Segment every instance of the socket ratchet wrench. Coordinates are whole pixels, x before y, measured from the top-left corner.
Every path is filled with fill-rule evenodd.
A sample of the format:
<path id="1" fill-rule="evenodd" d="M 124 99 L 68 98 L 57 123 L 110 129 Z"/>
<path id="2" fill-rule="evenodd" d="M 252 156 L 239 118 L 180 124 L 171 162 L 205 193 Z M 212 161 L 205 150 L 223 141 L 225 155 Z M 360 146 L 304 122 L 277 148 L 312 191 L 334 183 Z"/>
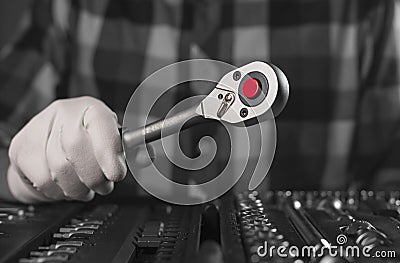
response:
<path id="1" fill-rule="evenodd" d="M 212 91 L 197 105 L 166 118 L 157 121 L 144 126 L 136 130 L 122 130 L 122 137 L 125 149 L 134 148 L 144 143 L 149 143 L 177 132 L 208 120 L 217 120 L 233 124 L 243 123 L 248 126 L 253 125 L 263 118 L 269 110 L 272 110 L 273 116 L 277 116 L 284 108 L 288 99 L 289 93 L 289 86 L 288 81 L 284 73 L 277 67 L 268 63 L 256 61 L 229 72 L 223 76 Z"/>

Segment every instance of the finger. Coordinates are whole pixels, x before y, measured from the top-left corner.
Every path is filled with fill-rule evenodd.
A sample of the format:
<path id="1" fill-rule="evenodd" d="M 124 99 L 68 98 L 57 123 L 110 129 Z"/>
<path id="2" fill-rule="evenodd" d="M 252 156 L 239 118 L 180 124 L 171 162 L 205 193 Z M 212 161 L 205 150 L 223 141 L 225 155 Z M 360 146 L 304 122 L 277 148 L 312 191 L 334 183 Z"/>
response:
<path id="1" fill-rule="evenodd" d="M 67 158 L 67 156 L 63 149 L 61 142 L 61 137 L 62 133 L 61 128 L 56 128 L 54 125 L 50 134 L 47 146 L 46 152 L 46 156 L 48 165 L 51 175 L 53 179 L 60 187 L 63 191 L 65 196 L 69 197 L 73 199 L 84 201 L 91 201 L 94 197 L 94 192 L 89 189 L 80 179 L 73 166 L 71 162 L 71 158 Z"/>
<path id="2" fill-rule="evenodd" d="M 75 120 L 62 120 L 66 123 L 71 123 L 67 126 L 63 126 L 58 141 L 60 145 L 59 149 L 63 150 L 64 159 L 67 159 L 72 166 L 76 174 L 80 181 L 79 183 L 83 183 L 88 188 L 95 192 L 103 195 L 108 194 L 113 190 L 114 184 L 106 178 L 94 154 L 92 144 L 88 135 L 80 123 Z"/>
<path id="3" fill-rule="evenodd" d="M 8 169 L 7 176 L 8 185 L 12 195 L 19 201 L 23 203 L 37 203 L 41 202 L 52 201 L 51 200 L 38 191 L 34 189 L 31 185 L 23 181 L 22 177 L 23 177 L 15 166 L 11 164 Z"/>
<path id="4" fill-rule="evenodd" d="M 45 151 L 47 140 L 47 134 L 49 133 L 44 131 L 42 126 L 39 125 L 39 122 L 34 122 L 30 124 L 29 129 L 21 132 L 14 137 L 11 143 L 9 152 L 10 162 L 17 167 L 22 174 L 31 181 L 34 188 L 41 192 L 47 197 L 54 200 L 61 200 L 65 198 L 62 190 L 52 179 L 47 165 L 47 161 L 45 157 Z M 32 132 L 32 136 L 35 138 L 33 141 L 31 136 L 27 136 L 27 133 Z"/>
<path id="5" fill-rule="evenodd" d="M 90 138 L 94 154 L 105 176 L 108 180 L 116 182 L 121 180 L 125 177 L 127 170 L 122 147 L 122 142 L 118 130 L 117 116 L 103 104 L 97 105 L 98 104 L 88 107 L 84 114 L 83 124 Z"/>

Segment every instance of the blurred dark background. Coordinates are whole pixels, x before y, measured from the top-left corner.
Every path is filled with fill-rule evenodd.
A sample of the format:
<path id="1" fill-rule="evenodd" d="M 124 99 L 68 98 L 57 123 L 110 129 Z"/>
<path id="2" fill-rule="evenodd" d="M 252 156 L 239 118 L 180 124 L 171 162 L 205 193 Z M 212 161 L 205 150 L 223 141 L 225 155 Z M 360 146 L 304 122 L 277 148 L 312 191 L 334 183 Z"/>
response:
<path id="1" fill-rule="evenodd" d="M 26 13 L 29 6 L 31 0 L 21 0 L 17 1 L 0 1 L 0 49 L 8 42 L 12 41 L 16 36 L 17 29 L 23 22 L 23 18 Z"/>

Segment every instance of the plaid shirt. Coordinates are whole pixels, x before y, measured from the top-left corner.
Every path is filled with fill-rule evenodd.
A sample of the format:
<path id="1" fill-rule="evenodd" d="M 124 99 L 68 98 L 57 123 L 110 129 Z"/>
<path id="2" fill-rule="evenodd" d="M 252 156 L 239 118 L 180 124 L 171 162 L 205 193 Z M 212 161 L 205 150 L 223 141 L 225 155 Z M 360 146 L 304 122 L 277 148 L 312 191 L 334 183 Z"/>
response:
<path id="1" fill-rule="evenodd" d="M 394 1 L 296 0 L 237 0 L 233 1 L 197 0 L 188 1 L 176 0 L 108 0 L 58 1 L 43 0 L 35 2 L 17 42 L 3 49 L 0 58 L 0 102 L 1 132 L 4 142 L 31 117 L 56 98 L 88 95 L 100 98 L 121 116 L 133 91 L 145 77 L 164 66 L 184 59 L 207 58 L 221 60 L 237 66 L 256 60 L 269 61 L 279 66 L 286 74 L 291 84 L 291 95 L 286 108 L 277 121 L 278 138 L 276 155 L 270 173 L 268 184 L 270 188 L 287 189 L 341 189 L 352 184 L 378 188 L 396 183 L 400 179 L 397 172 L 400 164 L 399 124 L 400 118 L 400 7 Z M 169 108 L 184 94 L 173 93 L 164 107 Z M 208 169 L 219 169 L 217 164 Z M 218 134 L 217 127 L 211 131 Z"/>

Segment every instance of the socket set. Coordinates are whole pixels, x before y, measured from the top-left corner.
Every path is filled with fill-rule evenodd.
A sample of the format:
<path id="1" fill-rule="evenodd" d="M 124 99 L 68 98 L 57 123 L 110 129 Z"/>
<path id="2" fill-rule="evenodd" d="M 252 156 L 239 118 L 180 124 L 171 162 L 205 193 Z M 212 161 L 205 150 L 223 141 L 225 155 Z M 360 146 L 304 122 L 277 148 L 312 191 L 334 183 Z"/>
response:
<path id="1" fill-rule="evenodd" d="M 400 195 L 398 191 L 386 192 L 377 192 L 365 191 L 270 191 L 263 193 L 253 192 L 241 193 L 224 201 L 225 207 L 222 211 L 224 218 L 229 218 L 228 223 L 222 224 L 223 234 L 234 246 L 243 248 L 241 253 L 231 251 L 231 258 L 241 258 L 232 262 L 294 262 L 298 263 L 305 262 L 399 262 L 400 254 Z"/>
<path id="2" fill-rule="evenodd" d="M 116 200 L 111 202 L 105 199 L 88 203 L 70 202 L 31 206 L 0 203 L 0 262 L 19 262 L 23 263 L 38 262 L 161 262 L 165 263 L 208 262 L 208 259 L 201 259 L 205 253 L 216 253 L 219 257 L 214 256 L 214 262 L 244 263 L 283 262 L 303 263 L 308 262 L 332 263 L 337 262 L 399 262 L 400 254 L 400 192 L 346 191 L 268 191 L 263 193 L 247 192 L 238 194 L 228 193 L 219 199 L 203 205 L 193 206 L 175 206 L 149 198 Z M 219 246 L 205 251 L 201 249 L 205 241 L 211 241 Z"/>
<path id="3" fill-rule="evenodd" d="M 197 207 L 188 208 L 151 202 L 142 204 L 104 203 L 67 203 L 39 206 L 26 206 L 3 204 L 0 208 L 1 213 L 7 213 L 0 225 L 0 262 L 38 263 L 45 262 L 187 262 L 186 259 L 195 254 L 198 241 L 201 209 Z"/>
<path id="4" fill-rule="evenodd" d="M 20 263 L 30 263 L 53 262 L 67 262 L 71 256 L 79 251 L 79 248 L 83 247 L 84 242 L 92 242 L 92 237 L 97 232 L 104 231 L 110 218 L 117 212 L 119 206 L 113 205 L 100 205 L 89 211 L 86 211 L 75 216 L 71 219 L 69 223 L 59 228 L 58 232 L 52 233 L 52 241 L 49 245 L 43 246 L 38 246 L 37 250 L 30 251 L 29 256 L 30 257 L 18 259 Z"/>

